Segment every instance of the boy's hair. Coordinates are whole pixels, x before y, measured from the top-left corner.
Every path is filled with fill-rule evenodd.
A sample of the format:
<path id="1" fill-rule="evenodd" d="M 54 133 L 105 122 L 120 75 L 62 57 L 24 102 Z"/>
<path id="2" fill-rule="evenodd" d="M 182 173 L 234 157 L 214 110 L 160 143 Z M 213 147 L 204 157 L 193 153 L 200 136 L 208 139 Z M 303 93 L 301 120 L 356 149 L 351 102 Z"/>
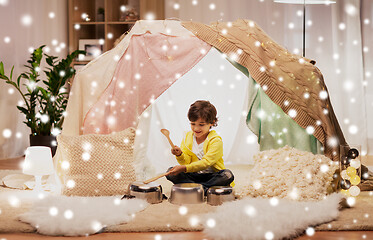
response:
<path id="1" fill-rule="evenodd" d="M 218 119 L 217 118 L 217 111 L 213 104 L 212 104 L 208 101 L 202 100 L 198 100 L 191 105 L 188 112 L 188 118 L 192 123 L 200 118 L 207 122 L 208 123 L 213 124 L 214 128 L 215 126 L 216 128 Z"/>

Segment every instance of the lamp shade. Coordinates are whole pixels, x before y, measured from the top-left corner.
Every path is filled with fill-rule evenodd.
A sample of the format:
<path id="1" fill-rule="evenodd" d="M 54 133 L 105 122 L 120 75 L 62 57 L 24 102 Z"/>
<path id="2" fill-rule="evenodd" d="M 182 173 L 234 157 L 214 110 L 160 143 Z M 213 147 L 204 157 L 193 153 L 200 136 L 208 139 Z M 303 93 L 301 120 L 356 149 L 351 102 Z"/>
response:
<path id="1" fill-rule="evenodd" d="M 336 3 L 336 1 L 334 0 L 274 0 L 274 2 L 279 3 L 296 4 L 329 4 Z"/>
<path id="2" fill-rule="evenodd" d="M 51 151 L 50 147 L 38 146 L 27 147 L 25 159 L 23 167 L 23 172 L 24 174 L 33 175 L 48 175 L 54 173 L 54 169 Z"/>

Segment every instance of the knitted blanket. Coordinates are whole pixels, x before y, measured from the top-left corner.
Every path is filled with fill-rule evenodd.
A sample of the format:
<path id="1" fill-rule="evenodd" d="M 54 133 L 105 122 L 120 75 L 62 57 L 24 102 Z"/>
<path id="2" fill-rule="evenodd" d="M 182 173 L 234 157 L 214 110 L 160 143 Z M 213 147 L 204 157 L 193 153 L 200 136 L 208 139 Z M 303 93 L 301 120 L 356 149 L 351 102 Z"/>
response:
<path id="1" fill-rule="evenodd" d="M 323 144 L 325 155 L 334 160 L 339 160 L 339 144 L 346 144 L 345 139 L 333 110 L 328 94 L 327 88 L 324 82 L 323 76 L 318 68 L 313 65 L 310 60 L 291 53 L 271 39 L 263 30 L 252 21 L 240 19 L 234 22 L 216 22 L 208 26 L 204 24 L 195 22 L 183 22 L 182 25 L 198 37 L 223 52 L 232 60 L 247 68 L 253 78 L 265 91 L 269 98 L 298 123 L 302 128 L 307 129 Z"/>

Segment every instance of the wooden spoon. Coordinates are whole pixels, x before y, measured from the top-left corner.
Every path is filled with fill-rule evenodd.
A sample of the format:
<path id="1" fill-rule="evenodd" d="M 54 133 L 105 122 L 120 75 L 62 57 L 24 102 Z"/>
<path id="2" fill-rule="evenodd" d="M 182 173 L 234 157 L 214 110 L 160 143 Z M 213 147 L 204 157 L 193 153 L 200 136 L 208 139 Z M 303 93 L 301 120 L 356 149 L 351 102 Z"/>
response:
<path id="1" fill-rule="evenodd" d="M 169 173 L 167 172 L 165 173 L 163 173 L 157 176 L 147 180 L 142 183 L 147 184 L 156 180 L 167 175 Z"/>
<path id="2" fill-rule="evenodd" d="M 165 129 L 162 129 L 160 130 L 163 135 L 165 135 L 169 142 L 172 148 L 176 147 L 175 146 L 171 140 L 169 134 L 170 136 L 170 134 L 169 130 Z"/>

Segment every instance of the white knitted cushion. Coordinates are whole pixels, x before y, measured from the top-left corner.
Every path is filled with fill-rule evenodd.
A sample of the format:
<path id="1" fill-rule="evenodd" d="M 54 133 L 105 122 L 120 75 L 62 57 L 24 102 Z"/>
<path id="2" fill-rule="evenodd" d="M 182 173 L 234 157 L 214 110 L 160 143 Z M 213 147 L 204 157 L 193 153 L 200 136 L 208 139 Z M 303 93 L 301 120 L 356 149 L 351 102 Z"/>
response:
<path id="1" fill-rule="evenodd" d="M 129 128 L 125 130 L 117 133 L 105 135 L 92 134 L 76 136 L 67 136 L 61 135 L 57 137 L 58 145 L 59 150 L 62 156 L 62 160 L 58 163 L 61 175 L 61 179 L 63 183 L 62 194 L 70 196 L 97 196 L 120 195 L 124 194 L 127 190 L 128 184 L 135 181 L 135 172 L 133 164 L 133 147 L 135 136 L 135 128 Z"/>
<path id="2" fill-rule="evenodd" d="M 271 197 L 286 198 L 300 201 L 315 200 L 322 200 L 329 191 L 331 183 L 333 179 L 333 175 L 338 167 L 338 162 L 334 162 L 324 155 L 316 155 L 286 146 L 280 149 L 263 151 L 257 154 L 253 158 L 254 162 L 254 166 L 250 172 L 245 184 L 236 190 L 236 194 L 241 197 L 245 196 L 258 197 Z"/>

